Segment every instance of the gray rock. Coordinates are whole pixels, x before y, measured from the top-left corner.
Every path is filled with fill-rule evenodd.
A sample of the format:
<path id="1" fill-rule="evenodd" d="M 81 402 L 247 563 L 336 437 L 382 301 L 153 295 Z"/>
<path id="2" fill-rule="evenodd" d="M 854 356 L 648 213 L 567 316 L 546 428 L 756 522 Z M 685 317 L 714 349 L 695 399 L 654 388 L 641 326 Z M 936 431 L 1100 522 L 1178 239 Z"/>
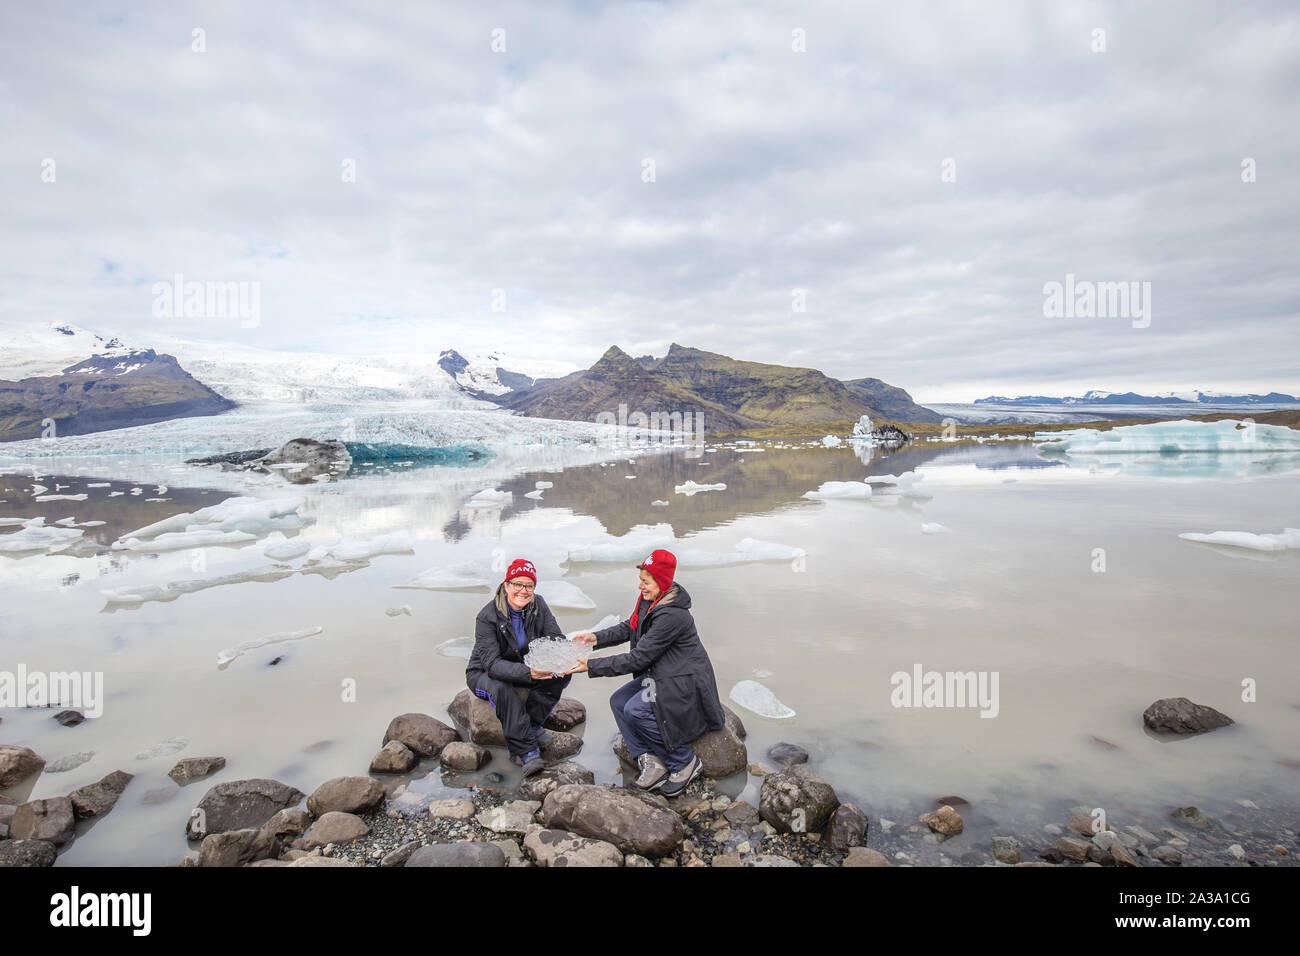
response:
<path id="1" fill-rule="evenodd" d="M 75 710 L 63 710 L 53 715 L 53 719 L 60 723 L 61 725 L 69 727 L 78 725 L 86 719 L 84 714 Z"/>
<path id="2" fill-rule="evenodd" d="M 1154 834 L 1140 826 L 1134 825 L 1125 827 L 1125 831 L 1143 844 L 1154 844 L 1159 843 L 1159 838 Z"/>
<path id="3" fill-rule="evenodd" d="M 878 851 L 864 847 L 854 847 L 849 850 L 848 854 L 841 865 L 845 867 L 888 867 L 892 866 L 888 858 Z"/>
<path id="4" fill-rule="evenodd" d="M 476 817 L 478 823 L 485 828 L 499 834 L 524 834 L 535 824 L 534 815 L 543 804 L 536 801 L 524 800 L 515 800 L 479 812 Z"/>
<path id="5" fill-rule="evenodd" d="M 111 810 L 129 782 L 133 778 L 132 774 L 118 770 L 107 775 L 98 782 L 73 790 L 69 796 L 76 816 L 80 818 L 88 818 L 103 815 Z"/>
<path id="6" fill-rule="evenodd" d="M 337 439 L 319 440 L 308 438 L 297 438 L 289 441 L 260 458 L 251 460 L 246 467 L 275 473 L 288 482 L 302 484 L 314 484 L 316 476 L 327 475 L 334 477 L 346 475 L 351 466 L 352 460 L 345 444 Z M 271 469 L 271 464 L 303 464 L 307 466 L 297 470 Z"/>
<path id="7" fill-rule="evenodd" d="M 8 744 L 0 744 L 0 788 L 6 788 L 21 782 L 38 773 L 45 767 L 46 761 L 34 751 L 24 746 Z"/>
<path id="8" fill-rule="evenodd" d="M 594 784 L 594 772 L 574 762 L 564 761 L 547 767 L 533 776 L 523 779 L 519 787 L 519 797 L 528 800 L 543 801 L 547 795 L 559 786 L 571 784 Z"/>
<path id="9" fill-rule="evenodd" d="M 375 773 L 404 773 L 410 770 L 416 763 L 418 759 L 414 752 L 399 740 L 394 739 L 387 742 L 371 761 L 368 772 Z"/>
<path id="10" fill-rule="evenodd" d="M 386 745 L 393 740 L 397 740 L 415 754 L 421 756 L 437 756 L 445 745 L 460 738 L 452 727 L 428 715 L 416 713 L 407 713 L 394 718 L 386 730 L 382 743 Z"/>
<path id="11" fill-rule="evenodd" d="M 280 841 L 286 840 L 298 837 L 305 833 L 312 824 L 312 815 L 305 810 L 297 807 L 293 807 L 276 812 L 266 823 L 259 828 L 265 833 Z"/>
<path id="12" fill-rule="evenodd" d="M 453 798 L 430 802 L 427 811 L 430 818 L 437 819 L 469 820 L 475 816 L 476 810 L 472 800 L 460 798 Z"/>
<path id="13" fill-rule="evenodd" d="M 779 742 L 767 750 L 767 758 L 779 769 L 785 769 L 796 764 L 808 763 L 809 755 L 805 749 L 794 744 L 783 742 Z"/>
<path id="14" fill-rule="evenodd" d="M 393 867 L 404 866 L 411 856 L 421 845 L 415 841 L 411 841 L 404 844 L 399 848 L 383 856 L 379 865 L 383 867 Z"/>
<path id="15" fill-rule="evenodd" d="M 278 845 L 274 838 L 258 828 L 243 828 L 210 834 L 204 838 L 200 846 L 197 865 L 201 867 L 233 867 L 273 857 L 278 850 Z"/>
<path id="16" fill-rule="evenodd" d="M 1093 846 L 1092 842 L 1070 837 L 1062 837 L 1054 842 L 1053 847 L 1062 857 L 1081 862 L 1087 859 L 1089 849 Z"/>
<path id="17" fill-rule="evenodd" d="M 504 867 L 507 859 L 501 848 L 488 843 L 463 842 L 461 843 L 435 844 L 422 847 L 414 851 L 405 863 L 405 867 Z"/>
<path id="18" fill-rule="evenodd" d="M 518 842 L 512 839 L 490 840 L 490 845 L 495 846 L 501 849 L 506 858 L 507 866 L 519 866 L 530 865 L 530 861 L 525 855 L 522 848 Z"/>
<path id="19" fill-rule="evenodd" d="M 317 817 L 331 811 L 353 813 L 373 810 L 384 800 L 385 791 L 382 784 L 368 776 L 340 776 L 324 782 L 307 798 L 307 810 Z"/>
<path id="20" fill-rule="evenodd" d="M 1184 697 L 1158 699 L 1143 712 L 1143 721 L 1146 727 L 1154 732 L 1181 735 L 1206 732 L 1235 723 L 1230 717 L 1208 706 L 1197 704 Z"/>
<path id="21" fill-rule="evenodd" d="M 305 848 L 311 850 L 318 846 L 324 847 L 330 844 L 344 845 L 369 833 L 369 827 L 357 816 L 351 813 L 336 811 L 327 811 L 317 820 L 303 837 Z"/>
<path id="22" fill-rule="evenodd" d="M 572 698 L 565 697 L 560 699 L 544 724 L 545 728 L 554 731 L 569 731 L 574 727 L 584 722 L 586 718 L 586 709 L 583 703 Z"/>
<path id="23" fill-rule="evenodd" d="M 819 832 L 825 825 L 840 802 L 834 789 L 825 781 L 801 763 L 764 777 L 760 792 L 759 811 L 763 820 L 782 832 Z"/>
<path id="24" fill-rule="evenodd" d="M 448 707 L 448 713 L 455 724 L 467 733 L 471 742 L 483 746 L 507 747 L 502 726 L 495 712 L 487 701 L 478 697 L 467 688 L 459 692 Z"/>
<path id="25" fill-rule="evenodd" d="M 723 778 L 746 770 L 749 762 L 747 749 L 744 740 L 747 734 L 742 721 L 731 709 L 723 705 L 725 725 L 721 730 L 708 732 L 692 743 L 692 747 L 703 765 L 703 775 L 715 779 Z"/>
<path id="26" fill-rule="evenodd" d="M 1181 852 L 1167 844 L 1158 846 L 1151 853 L 1152 857 L 1167 865 L 1176 866 L 1181 865 L 1183 858 Z"/>
<path id="27" fill-rule="evenodd" d="M 1245 860 L 1247 855 L 1243 847 L 1239 844 L 1233 843 L 1228 848 L 1228 853 L 1235 859 L 1239 861 Z"/>
<path id="28" fill-rule="evenodd" d="M 864 842 L 868 828 L 868 819 L 865 813 L 854 804 L 842 803 L 833 811 L 824 834 L 824 841 L 831 849 L 843 852 Z"/>
<path id="29" fill-rule="evenodd" d="M 1109 853 L 1111 849 L 1116 843 L 1120 842 L 1117 834 L 1113 831 L 1107 830 L 1103 830 L 1093 835 L 1091 839 L 1094 844 L 1107 853 Z"/>
<path id="30" fill-rule="evenodd" d="M 1198 829 L 1207 829 L 1210 823 L 1209 818 L 1195 806 L 1174 808 L 1170 815 L 1178 822 L 1188 824 Z"/>
<path id="31" fill-rule="evenodd" d="M 491 752 L 485 747 L 473 743 L 458 741 L 449 742 L 442 750 L 439 759 L 442 766 L 449 769 L 466 772 L 477 771 L 491 759 Z"/>
<path id="32" fill-rule="evenodd" d="M 197 757 L 183 758 L 168 772 L 168 776 L 182 786 L 207 777 L 225 767 L 226 763 L 226 757 L 217 756 L 213 757 Z"/>
<path id="33" fill-rule="evenodd" d="M 11 867 L 48 867 L 53 865 L 57 856 L 56 846 L 48 841 L 27 839 L 0 839 L 0 868 Z"/>
<path id="34" fill-rule="evenodd" d="M 542 821 L 548 828 L 568 830 L 581 836 L 614 844 L 623 853 L 634 853 L 650 858 L 658 858 L 673 852 L 686 836 L 686 829 L 680 818 L 662 797 L 633 790 L 615 789 L 591 785 L 566 785 L 557 788 L 547 796 L 542 806 Z"/>
<path id="35" fill-rule="evenodd" d="M 732 827 L 747 830 L 759 825 L 761 819 L 758 809 L 746 802 L 737 802 L 723 811 L 722 815 Z"/>
<path id="36" fill-rule="evenodd" d="M 747 867 L 799 867 L 798 863 L 785 857 L 773 854 L 762 854 L 744 859 L 744 865 Z"/>
<path id="37" fill-rule="evenodd" d="M 597 839 L 586 838 L 558 829 L 536 829 L 525 836 L 524 848 L 540 867 L 617 867 L 624 865 L 624 855 L 614 844 Z"/>
<path id="38" fill-rule="evenodd" d="M 583 745 L 583 740 L 580 736 L 560 731 L 554 731 L 552 734 L 553 740 L 551 745 L 541 751 L 542 759 L 548 762 L 564 760 L 580 752 Z"/>
<path id="39" fill-rule="evenodd" d="M 201 839 L 208 834 L 253 827 L 260 827 L 280 810 L 296 806 L 305 796 L 301 791 L 274 780 L 256 778 L 216 783 L 206 792 L 186 824 L 187 833 L 194 839 Z"/>
<path id="40" fill-rule="evenodd" d="M 96 751 L 90 750 L 62 756 L 49 761 L 44 768 L 44 772 L 48 774 L 67 772 L 84 764 L 94 757 Z"/>
<path id="41" fill-rule="evenodd" d="M 1022 862 L 1021 844 L 1013 837 L 1009 836 L 1000 836 L 994 838 L 992 842 L 992 854 L 995 859 L 1003 863 L 1013 865 Z"/>
<path id="42" fill-rule="evenodd" d="M 17 807 L 10 822 L 10 837 L 15 840 L 32 840 L 45 841 L 58 846 L 69 842 L 75 834 L 75 819 L 72 801 L 67 797 L 61 796 L 26 802 Z"/>
<path id="43" fill-rule="evenodd" d="M 298 867 L 352 867 L 360 865 L 342 859 L 322 856 L 306 856 L 293 861 L 288 864 L 289 868 Z"/>

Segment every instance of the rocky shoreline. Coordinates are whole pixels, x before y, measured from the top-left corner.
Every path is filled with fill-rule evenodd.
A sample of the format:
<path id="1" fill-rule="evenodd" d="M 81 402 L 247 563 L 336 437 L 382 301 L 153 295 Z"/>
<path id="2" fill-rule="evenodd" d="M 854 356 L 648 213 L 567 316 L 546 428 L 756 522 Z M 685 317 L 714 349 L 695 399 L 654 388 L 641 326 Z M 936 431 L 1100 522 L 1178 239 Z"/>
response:
<path id="1" fill-rule="evenodd" d="M 426 714 L 403 714 L 391 720 L 366 775 L 336 777 L 307 794 L 273 779 L 232 780 L 212 785 L 183 824 L 198 854 L 182 858 L 178 866 L 511 866 L 1290 866 L 1300 848 L 1295 821 L 1275 819 L 1248 799 L 1237 800 L 1239 808 L 1213 820 L 1196 807 L 1170 807 L 1165 818 L 1109 819 L 1096 809 L 1076 804 L 1058 821 L 1026 817 L 990 836 L 972 840 L 963 816 L 979 811 L 957 794 L 938 797 L 927 811 L 870 812 L 845 801 L 814 771 L 807 751 L 785 742 L 768 749 L 764 764 L 750 762 L 742 720 L 728 708 L 726 726 L 694 743 L 706 773 L 674 799 L 595 783 L 594 772 L 569 759 L 582 750 L 584 739 L 573 731 L 585 722 L 585 707 L 566 698 L 547 721 L 555 741 L 543 754 L 548 767 L 530 779 L 483 768 L 508 767 L 500 725 L 488 703 L 463 690 L 447 708 L 453 726 Z M 77 822 L 109 813 L 133 777 L 119 770 L 66 796 L 0 806 L 0 866 L 50 866 L 75 835 Z M 1225 716 L 1179 697 L 1155 702 L 1143 716 L 1163 733 L 1200 734 L 1232 722 Z M 24 746 L 0 745 L 0 789 L 40 773 L 44 760 Z M 180 786 L 199 781 L 225 768 L 223 757 L 182 758 L 169 774 Z M 719 782 L 743 773 L 762 778 L 757 807 L 719 790 Z M 442 770 L 438 794 L 420 788 L 435 759 Z M 612 749 L 624 768 L 632 766 L 620 737 Z"/>

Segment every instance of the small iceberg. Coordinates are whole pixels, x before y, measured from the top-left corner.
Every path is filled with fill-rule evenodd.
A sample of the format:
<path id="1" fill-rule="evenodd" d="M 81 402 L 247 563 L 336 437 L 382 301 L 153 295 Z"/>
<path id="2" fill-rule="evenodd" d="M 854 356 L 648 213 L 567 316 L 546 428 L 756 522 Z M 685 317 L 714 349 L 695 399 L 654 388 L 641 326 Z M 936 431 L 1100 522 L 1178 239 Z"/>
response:
<path id="1" fill-rule="evenodd" d="M 277 633 L 244 641 L 234 647 L 221 651 L 218 655 L 217 662 L 219 669 L 224 669 L 231 662 L 249 651 L 271 644 L 299 640 L 317 635 L 323 632 L 323 627 L 315 626 L 295 631 Z"/>
<path id="2" fill-rule="evenodd" d="M 829 435 L 825 435 L 821 440 L 822 445 L 827 448 L 839 447 L 843 444 L 843 440 L 837 436 Z"/>
<path id="3" fill-rule="evenodd" d="M 310 542 L 300 539 L 292 539 L 268 545 L 263 552 L 264 556 L 273 560 L 286 561 L 299 557 L 307 553 L 311 548 Z"/>
<path id="4" fill-rule="evenodd" d="M 164 739 L 152 747 L 135 755 L 136 760 L 146 760 L 179 752 L 190 744 L 189 738 L 182 736 L 175 736 Z"/>
<path id="5" fill-rule="evenodd" d="M 466 636 L 462 636 L 445 641 L 436 646 L 437 653 L 442 656 L 467 660 L 470 658 L 475 639 Z"/>
<path id="6" fill-rule="evenodd" d="M 856 481 L 829 481 L 823 483 L 818 489 L 806 492 L 802 497 L 806 499 L 819 500 L 842 499 L 866 499 L 872 497 L 872 489 L 869 483 Z"/>
<path id="7" fill-rule="evenodd" d="M 402 530 L 370 539 L 348 539 L 327 548 L 327 553 L 338 561 L 349 562 L 362 561 L 378 555 L 409 553 L 414 552 L 414 540 L 408 531 Z"/>
<path id="8" fill-rule="evenodd" d="M 1201 543 L 1270 552 L 1300 549 L 1300 529 L 1292 528 L 1284 528 L 1280 534 L 1267 533 L 1259 534 L 1240 531 L 1219 531 L 1207 534 L 1191 532 L 1179 533 L 1180 539 Z"/>
<path id="9" fill-rule="evenodd" d="M 732 686 L 729 697 L 733 702 L 758 715 L 773 719 L 787 719 L 795 716 L 796 712 L 781 702 L 765 685 L 753 680 L 743 680 Z"/>
<path id="10" fill-rule="evenodd" d="M 393 587 L 397 588 L 454 591 L 463 590 L 485 590 L 491 587 L 493 582 L 474 570 L 467 568 L 449 568 L 435 566 L 422 571 L 414 577 Z"/>
<path id="11" fill-rule="evenodd" d="M 935 534 L 946 533 L 950 530 L 945 526 L 936 522 L 922 523 L 921 530 L 923 534 Z"/>
<path id="12" fill-rule="evenodd" d="M 511 492 L 489 488 L 476 493 L 465 503 L 464 507 L 474 509 L 480 509 L 501 508 L 510 503 L 513 497 Z"/>
<path id="13" fill-rule="evenodd" d="M 695 494 L 708 491 L 719 491 L 726 490 L 726 483 L 704 484 L 698 484 L 691 479 L 682 484 L 674 487 L 674 493 L 683 494 L 689 497 Z"/>
<path id="14" fill-rule="evenodd" d="M 596 607 L 595 602 L 577 586 L 568 581 L 553 579 L 549 579 L 538 583 L 536 590 L 552 608 L 571 610 L 590 610 Z"/>

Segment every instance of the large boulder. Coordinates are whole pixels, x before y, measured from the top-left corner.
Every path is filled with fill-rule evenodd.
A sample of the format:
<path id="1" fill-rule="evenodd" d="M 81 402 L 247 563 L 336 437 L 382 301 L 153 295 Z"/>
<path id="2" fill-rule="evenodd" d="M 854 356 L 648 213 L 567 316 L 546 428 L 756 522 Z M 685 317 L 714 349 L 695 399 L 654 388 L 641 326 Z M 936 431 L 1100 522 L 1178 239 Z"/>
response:
<path id="1" fill-rule="evenodd" d="M 759 811 L 762 818 L 778 830 L 784 832 L 817 832 L 823 828 L 840 802 L 832 786 L 802 764 L 796 764 L 786 769 L 764 776 L 760 792 Z"/>
<path id="2" fill-rule="evenodd" d="M 320 816 L 303 838 L 304 849 L 311 850 L 318 846 L 323 847 L 332 843 L 338 845 L 346 844 L 369 833 L 369 827 L 357 816 L 351 813 L 336 811 L 329 811 Z"/>
<path id="3" fill-rule="evenodd" d="M 260 828 L 244 828 L 208 834 L 200 845 L 197 865 L 201 867 L 231 867 L 275 857 L 279 847 L 274 837 Z"/>
<path id="4" fill-rule="evenodd" d="M 575 699 L 566 697 L 560 699 L 553 710 L 544 723 L 544 728 L 555 731 L 569 731 L 579 724 L 585 722 L 586 716 L 586 709 L 583 703 Z"/>
<path id="5" fill-rule="evenodd" d="M 824 836 L 826 843 L 834 850 L 844 852 L 863 843 L 868 829 L 868 819 L 865 813 L 854 804 L 845 803 L 838 806 L 832 814 Z"/>
<path id="6" fill-rule="evenodd" d="M 0 788 L 5 788 L 21 782 L 38 773 L 45 767 L 46 761 L 34 751 L 27 747 L 19 745 L 0 744 Z"/>
<path id="7" fill-rule="evenodd" d="M 499 834 L 524 834 L 534 825 L 534 815 L 541 806 L 537 801 L 523 800 L 514 800 L 480 811 L 476 817 L 478 823 L 485 828 Z"/>
<path id="8" fill-rule="evenodd" d="M 686 836 L 685 826 L 663 797 L 632 790 L 614 789 L 593 785 L 571 784 L 558 787 L 547 796 L 542 806 L 542 820 L 547 827 L 568 830 L 579 835 L 615 844 L 620 851 L 653 858 L 665 856 L 673 852 Z"/>
<path id="9" fill-rule="evenodd" d="M 276 812 L 260 829 L 278 840 L 291 840 L 305 833 L 312 823 L 312 815 L 302 808 L 293 807 Z"/>
<path id="10" fill-rule="evenodd" d="M 581 837 L 560 829 L 536 829 L 524 837 L 524 847 L 540 867 L 617 867 L 624 865 L 624 856 L 617 846 L 605 841 Z"/>
<path id="11" fill-rule="evenodd" d="M 250 462 L 249 467 L 259 468 L 276 474 L 293 483 L 312 484 L 317 476 L 324 475 L 339 477 L 347 474 L 351 466 L 352 459 L 344 443 L 336 439 L 322 441 L 310 438 L 296 438 L 263 456 Z M 296 467 L 286 468 L 272 468 L 276 465 L 291 465 Z"/>
<path id="12" fill-rule="evenodd" d="M 341 776 L 324 782 L 307 799 L 307 810 L 317 817 L 332 811 L 354 813 L 374 809 L 383 801 L 385 794 L 384 785 L 368 776 Z"/>
<path id="13" fill-rule="evenodd" d="M 421 756 L 437 756 L 445 745 L 460 738 L 452 727 L 428 715 L 416 713 L 406 713 L 392 719 L 386 730 L 382 743 L 386 746 L 390 741 L 397 740 L 415 754 Z"/>
<path id="14" fill-rule="evenodd" d="M 370 773 L 404 773 L 410 770 L 416 763 L 418 759 L 415 753 L 399 740 L 394 739 L 387 742 L 372 760 L 368 769 Z"/>
<path id="15" fill-rule="evenodd" d="M 467 734 L 471 742 L 483 746 L 507 747 L 501 723 L 491 705 L 468 689 L 459 692 L 448 707 L 448 712 L 453 722 Z"/>
<path id="16" fill-rule="evenodd" d="M 575 755 L 582 750 L 583 738 L 574 734 L 555 730 L 552 734 L 553 739 L 550 746 L 541 750 L 541 756 L 547 763 L 564 760 Z"/>
<path id="17" fill-rule="evenodd" d="M 305 797 L 301 791 L 275 780 L 255 778 L 219 783 L 211 787 L 199 802 L 186 824 L 187 832 L 192 839 L 202 839 L 209 834 L 239 829 L 260 827 L 280 810 L 296 806 Z"/>
<path id="18" fill-rule="evenodd" d="M 572 761 L 564 761 L 549 766 L 530 777 L 524 778 L 519 787 L 519 794 L 524 800 L 543 801 L 548 794 L 559 786 L 571 784 L 594 784 L 594 772 Z"/>
<path id="19" fill-rule="evenodd" d="M 53 866 L 57 856 L 55 845 L 47 841 L 36 840 L 4 839 L 0 841 L 0 868 L 39 867 Z"/>
<path id="20" fill-rule="evenodd" d="M 75 815 L 79 818 L 88 818 L 102 815 L 111 810 L 129 782 L 133 778 L 132 774 L 118 770 L 107 775 L 97 782 L 72 791 L 69 797 L 73 805 Z"/>
<path id="21" fill-rule="evenodd" d="M 486 764 L 491 758 L 491 752 L 485 747 L 473 743 L 460 741 L 453 741 L 443 748 L 439 757 L 441 765 L 445 768 L 457 771 L 468 772 L 476 771 Z"/>
<path id="22" fill-rule="evenodd" d="M 422 847 L 414 851 L 405 862 L 405 867 L 505 867 L 507 858 L 501 848 L 490 843 L 460 842 L 459 843 L 435 844 Z"/>
<path id="23" fill-rule="evenodd" d="M 1231 718 L 1209 706 L 1197 704 L 1184 697 L 1158 699 L 1143 712 L 1143 721 L 1146 727 L 1156 733 L 1177 734 L 1181 735 L 1202 733 L 1235 723 Z"/>
<path id="24" fill-rule="evenodd" d="M 724 706 L 725 724 L 723 729 L 706 733 L 692 743 L 692 747 L 702 763 L 704 776 L 716 779 L 724 778 L 743 771 L 748 767 L 748 755 L 744 739 L 746 732 L 743 724 L 735 713 Z M 636 766 L 620 733 L 614 737 L 613 750 L 616 756 L 631 768 Z"/>
<path id="25" fill-rule="evenodd" d="M 15 840 L 34 840 L 45 841 L 57 846 L 69 842 L 75 834 L 75 819 L 72 801 L 66 795 L 26 802 L 17 807 L 10 822 L 10 837 Z"/>

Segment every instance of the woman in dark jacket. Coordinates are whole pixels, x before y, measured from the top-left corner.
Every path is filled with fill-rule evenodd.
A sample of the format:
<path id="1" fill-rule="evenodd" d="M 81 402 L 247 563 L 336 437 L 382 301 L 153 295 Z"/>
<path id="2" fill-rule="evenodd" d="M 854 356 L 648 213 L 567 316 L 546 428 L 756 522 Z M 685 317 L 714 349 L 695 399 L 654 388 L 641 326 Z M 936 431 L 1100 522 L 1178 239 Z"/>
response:
<path id="1" fill-rule="evenodd" d="M 476 615 L 475 642 L 466 671 L 467 686 L 479 697 L 488 700 L 501 721 L 512 762 L 523 767 L 526 777 L 545 767 L 539 752 L 552 744 L 553 736 L 542 727 L 572 677 L 536 671 L 523 662 L 531 641 L 544 637 L 559 638 L 565 637 L 544 599 L 535 593 L 536 575 L 534 564 L 522 558 L 512 562 L 493 599 Z"/>
<path id="2" fill-rule="evenodd" d="M 631 641 L 629 653 L 581 661 L 573 672 L 586 672 L 593 677 L 632 674 L 634 678 L 616 691 L 609 702 L 631 756 L 636 759 L 641 772 L 634 785 L 643 790 L 659 790 L 670 797 L 681 793 L 703 770 L 691 744 L 706 732 L 723 728 L 724 716 L 711 663 L 697 633 L 690 611 L 691 598 L 684 588 L 673 582 L 677 560 L 670 551 L 655 550 L 640 565 L 640 594 L 630 619 L 597 632 L 580 634 L 573 637 L 598 649 Z"/>

